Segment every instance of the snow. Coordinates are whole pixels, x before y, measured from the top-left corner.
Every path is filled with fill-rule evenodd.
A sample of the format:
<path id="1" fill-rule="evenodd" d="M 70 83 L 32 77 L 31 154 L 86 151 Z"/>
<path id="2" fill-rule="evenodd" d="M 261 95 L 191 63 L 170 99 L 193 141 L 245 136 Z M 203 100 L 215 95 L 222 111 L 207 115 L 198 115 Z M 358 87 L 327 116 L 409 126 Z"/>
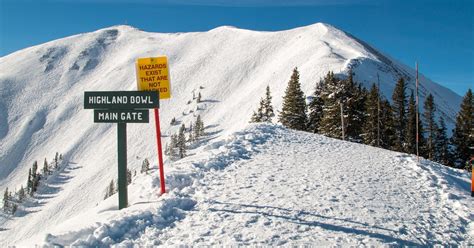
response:
<path id="1" fill-rule="evenodd" d="M 203 213 L 201 207 L 208 206 L 216 209 L 236 207 L 232 205 L 217 206 L 204 199 L 203 190 L 208 189 L 209 194 L 218 194 L 223 187 L 232 189 L 238 176 L 229 171 L 243 165 L 255 168 L 255 159 L 260 157 L 263 168 L 269 168 L 264 159 L 276 156 L 274 149 L 288 147 L 297 151 L 306 149 L 304 143 L 286 143 L 273 137 L 286 130 L 276 127 L 245 127 L 268 84 L 271 89 L 275 110 L 281 109 L 282 97 L 293 68 L 297 66 L 301 75 L 302 88 L 307 96 L 312 93 L 316 82 L 330 70 L 343 74 L 351 68 L 356 72 L 356 79 L 367 85 L 372 84 L 379 72 L 383 93 L 389 98 L 399 76 L 404 75 L 413 87 L 414 71 L 349 35 L 326 24 L 319 24 L 278 32 L 260 32 L 229 27 L 221 27 L 205 32 L 170 34 L 144 32 L 128 26 L 116 26 L 89 33 L 80 34 L 25 49 L 0 58 L 0 190 L 18 188 L 26 182 L 28 170 L 35 160 L 41 162 L 59 152 L 64 155 L 65 168 L 49 179 L 37 195 L 20 208 L 19 214 L 12 217 L 0 217 L 0 245 L 48 243 L 81 244 L 154 243 L 153 234 L 165 236 L 190 218 L 199 218 L 192 214 L 207 215 L 219 221 L 219 211 Z M 94 124 L 92 111 L 83 109 L 83 91 L 134 90 L 136 86 L 134 61 L 139 57 L 157 56 L 162 54 L 169 56 L 172 98 L 159 104 L 164 144 L 169 142 L 169 136 L 177 131 L 180 125 L 172 126 L 168 123 L 174 117 L 187 126 L 199 114 L 203 118 L 208 136 L 194 147 L 193 155 L 174 163 L 166 157 L 165 170 L 170 192 L 160 197 L 156 195 L 159 184 L 156 174 L 156 147 L 153 123 L 128 125 L 128 167 L 138 171 L 144 158 L 148 158 L 154 167 L 151 175 L 138 175 L 130 187 L 130 207 L 118 212 L 116 195 L 103 201 L 104 191 L 110 180 L 116 178 L 116 126 L 111 124 Z M 472 238 L 472 215 L 463 216 L 468 200 L 461 193 L 466 185 L 466 175 L 427 162 L 420 166 L 438 171 L 444 174 L 421 182 L 415 178 L 403 182 L 409 184 L 414 182 L 446 186 L 433 192 L 433 207 L 449 202 L 453 204 L 442 209 L 456 212 L 464 222 L 451 224 L 460 230 L 449 232 L 455 242 L 462 242 L 470 230 Z M 421 75 L 422 91 L 421 102 L 429 91 L 434 94 L 437 105 L 451 128 L 461 97 Z M 428 242 L 433 234 L 433 239 L 440 242 L 449 239 L 440 236 L 436 227 L 429 228 L 427 222 L 420 222 L 420 241 L 402 235 L 397 237 L 414 243 Z M 278 200 L 268 196 L 267 201 L 275 201 L 277 207 L 297 211 L 321 211 L 319 207 L 298 208 L 290 204 L 296 199 L 287 194 L 280 195 L 288 198 L 288 206 L 279 205 Z M 274 241 L 266 240 L 266 244 L 275 244 L 290 237 L 282 233 L 291 224 L 279 227 L 271 225 L 273 234 L 282 236 Z M 399 158 L 389 162 L 408 171 L 414 170 L 412 160 Z M 232 236 L 230 226 L 225 235 L 203 238 L 202 244 L 214 244 Z M 337 160 L 324 160 L 325 156 L 332 156 L 332 145 L 324 152 L 319 150 L 320 160 L 335 168 Z M 240 244 L 248 243 L 257 244 L 259 238 L 248 239 L 243 229 L 239 240 L 228 240 Z M 375 226 L 382 225 L 365 218 L 368 214 L 357 217 L 357 213 L 343 218 L 360 218 L 359 222 Z M 186 104 L 192 97 L 192 91 L 203 94 L 203 102 Z M 368 237 L 363 243 L 392 241 Z M 245 203 L 218 197 L 221 202 L 241 204 Z M 170 244 L 178 241 L 170 237 L 159 242 Z M 269 178 L 271 171 L 253 171 Z M 447 220 L 436 215 L 440 223 L 447 225 Z M 221 188 L 210 184 L 211 179 L 221 184 Z M 242 205 L 241 211 L 256 211 Z M 267 189 L 265 184 L 260 184 L 263 195 Z M 378 158 L 369 164 L 377 164 L 383 161 Z M 334 146 L 359 146 L 343 143 Z M 331 172 L 330 168 L 317 168 L 322 171 Z M 348 234 L 347 238 L 351 243 L 355 238 Z M 307 134 L 287 132 L 294 136 Z M 281 147 L 270 148 L 272 142 Z M 185 244 L 192 238 L 182 238 Z M 323 203 L 332 201 L 317 198 Z M 304 236 L 300 235 L 302 241 L 308 241 Z M 277 174 L 273 180 L 281 180 Z M 338 211 L 348 210 L 341 206 Z M 256 202 L 266 206 L 270 203 Z M 332 240 L 335 244 L 345 242 Z M 381 235 L 392 235 L 384 231 Z"/>
<path id="2" fill-rule="evenodd" d="M 43 235 L 44 244 L 51 245 L 115 246 L 152 245 L 270 245 L 347 245 L 368 246 L 393 245 L 424 246 L 429 245 L 473 245 L 474 237 L 466 231 L 468 225 L 472 225 L 472 199 L 469 192 L 469 174 L 464 171 L 453 169 L 425 160 L 418 164 L 415 157 L 368 146 L 341 141 L 313 134 L 289 130 L 277 125 L 253 125 L 224 139 L 196 149 L 196 154 L 176 163 L 167 177 L 170 191 L 159 198 L 150 192 L 159 192 L 159 184 L 156 171 L 148 175 L 142 175 L 128 188 L 137 197 L 131 201 L 130 208 L 120 211 L 110 205 L 116 202 L 116 198 L 102 203 L 94 210 L 55 228 L 50 233 Z"/>

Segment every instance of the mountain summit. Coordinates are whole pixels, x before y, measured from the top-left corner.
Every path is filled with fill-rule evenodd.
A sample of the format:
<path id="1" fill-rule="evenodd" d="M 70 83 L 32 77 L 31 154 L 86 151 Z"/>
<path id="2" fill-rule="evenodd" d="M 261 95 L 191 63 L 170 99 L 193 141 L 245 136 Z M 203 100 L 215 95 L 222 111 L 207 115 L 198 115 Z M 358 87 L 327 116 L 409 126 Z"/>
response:
<path id="1" fill-rule="evenodd" d="M 116 175 L 116 126 L 111 124 L 94 124 L 92 111 L 83 109 L 83 91 L 124 91 L 136 89 L 135 60 L 142 57 L 168 56 L 171 82 L 171 99 L 160 102 L 163 142 L 169 144 L 171 135 L 180 127 L 169 124 L 173 118 L 187 126 L 200 114 L 213 138 L 218 140 L 242 129 L 248 122 L 267 86 L 271 87 L 275 109 L 280 111 L 284 92 L 293 68 L 298 67 L 302 89 L 307 96 L 311 95 L 316 84 L 329 70 L 343 77 L 351 70 L 355 73 L 355 79 L 367 87 L 376 82 L 379 74 L 382 93 L 390 100 L 396 81 L 401 77 L 405 78 L 409 89 L 414 89 L 415 71 L 378 51 L 364 42 L 327 24 L 318 23 L 313 25 L 283 31 L 271 32 L 254 31 L 225 26 L 205 32 L 175 33 L 150 33 L 128 26 L 115 26 L 88 33 L 80 34 L 24 49 L 0 58 L 0 189 L 19 187 L 26 182 L 28 171 L 34 160 L 41 161 L 46 157 L 50 158 L 56 152 L 62 153 L 69 164 L 58 195 L 45 202 L 17 221 L 28 221 L 28 225 L 11 229 L 20 238 L 36 235 L 44 231 L 36 228 L 41 225 L 45 230 L 77 216 L 85 210 L 93 209 L 103 198 L 102 191 Z M 156 164 L 155 130 L 151 124 L 128 124 L 128 156 L 130 168 L 139 168 L 143 158 L 149 158 L 152 164 Z M 424 76 L 420 76 L 420 103 L 430 93 L 434 96 L 438 110 L 444 115 L 449 127 L 453 126 L 461 97 L 450 90 L 433 82 Z M 198 105 L 192 96 L 202 94 L 202 100 Z M 78 196 L 78 190 L 85 193 Z"/>

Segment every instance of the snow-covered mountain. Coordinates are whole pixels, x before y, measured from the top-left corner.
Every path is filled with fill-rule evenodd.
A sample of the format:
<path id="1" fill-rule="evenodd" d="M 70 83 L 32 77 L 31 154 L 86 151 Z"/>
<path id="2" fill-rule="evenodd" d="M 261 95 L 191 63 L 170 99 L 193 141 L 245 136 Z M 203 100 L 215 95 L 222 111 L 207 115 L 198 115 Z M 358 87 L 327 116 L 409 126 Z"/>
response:
<path id="1" fill-rule="evenodd" d="M 276 110 L 281 107 L 282 97 L 293 68 L 297 66 L 300 71 L 302 87 L 306 95 L 310 95 L 316 83 L 330 70 L 343 75 L 351 68 L 356 73 L 356 79 L 368 86 L 376 81 L 379 73 L 382 91 L 389 99 L 397 79 L 401 76 L 408 80 L 410 89 L 414 87 L 414 70 L 401 64 L 348 34 L 326 24 L 319 23 L 313 25 L 280 32 L 260 32 L 229 27 L 221 27 L 205 32 L 164 34 L 144 32 L 128 26 L 117 26 L 53 41 L 25 49 L 0 58 L 0 191 L 7 187 L 11 189 L 25 184 L 29 168 L 35 160 L 42 162 L 46 156 L 50 160 L 56 151 L 62 153 L 68 165 L 62 178 L 55 181 L 57 193 L 39 200 L 24 212 L 24 216 L 6 222 L 6 231 L 0 232 L 0 243 L 15 243 L 48 232 L 58 225 L 75 218 L 83 218 L 85 212 L 94 212 L 97 204 L 101 205 L 105 188 L 112 178 L 116 178 L 116 129 L 114 124 L 94 124 L 92 111 L 83 109 L 83 91 L 132 90 L 136 89 L 134 61 L 139 57 L 168 56 L 170 67 L 172 99 L 160 102 L 161 119 L 165 142 L 169 142 L 169 135 L 177 131 L 178 126 L 168 124 L 173 117 L 187 125 L 201 114 L 211 138 L 218 140 L 244 128 L 266 87 L 270 85 Z M 150 124 L 128 124 L 128 164 L 133 170 L 140 166 L 143 158 L 147 158 L 156 166 L 155 128 Z M 458 109 L 461 97 L 421 75 L 421 102 L 428 93 L 433 93 L 438 108 L 451 127 Z M 202 94 L 203 102 L 198 104 L 192 100 L 193 92 Z M 15 240 L 6 234 L 16 233 Z M 172 166 L 167 159 L 165 166 Z"/>

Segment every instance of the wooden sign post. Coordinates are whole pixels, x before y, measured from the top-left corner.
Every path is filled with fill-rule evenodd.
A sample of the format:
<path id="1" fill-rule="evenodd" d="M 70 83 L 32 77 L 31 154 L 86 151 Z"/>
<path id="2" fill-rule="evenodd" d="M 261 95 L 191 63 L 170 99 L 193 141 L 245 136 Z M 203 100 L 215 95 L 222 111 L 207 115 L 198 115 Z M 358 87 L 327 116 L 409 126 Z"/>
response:
<path id="1" fill-rule="evenodd" d="M 84 109 L 94 109 L 94 123 L 117 123 L 118 181 L 119 209 L 127 208 L 128 204 L 127 179 L 127 150 L 126 123 L 149 123 L 149 113 L 148 109 L 155 109 L 159 108 L 159 100 L 157 91 L 123 91 L 105 92 L 85 92 L 84 97 Z"/>

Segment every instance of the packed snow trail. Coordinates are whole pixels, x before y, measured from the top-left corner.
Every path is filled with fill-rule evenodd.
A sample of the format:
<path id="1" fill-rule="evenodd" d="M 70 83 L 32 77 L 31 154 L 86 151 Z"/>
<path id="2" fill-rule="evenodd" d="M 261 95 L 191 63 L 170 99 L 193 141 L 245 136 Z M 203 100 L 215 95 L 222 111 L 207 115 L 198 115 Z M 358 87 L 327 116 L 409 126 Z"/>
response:
<path id="1" fill-rule="evenodd" d="M 469 179 L 466 173 L 445 168 L 441 165 L 426 161 L 418 165 L 412 156 L 358 144 L 344 142 L 313 134 L 292 131 L 277 127 L 259 126 L 254 132 L 272 133 L 270 137 L 249 160 L 238 161 L 222 170 L 212 170 L 196 185 L 193 197 L 197 203 L 194 209 L 174 227 L 158 236 L 151 230 L 137 239 L 143 244 L 180 245 L 184 244 L 203 245 L 296 245 L 301 244 L 332 245 L 371 245 L 390 244 L 415 246 L 440 244 L 444 245 L 473 244 L 473 240 L 466 231 L 473 218 L 470 212 L 473 201 L 469 194 Z M 253 136 L 246 133 L 246 138 L 252 140 Z M 229 154 L 241 154 L 237 150 Z"/>
<path id="2" fill-rule="evenodd" d="M 45 244 L 49 245 L 100 246 L 197 245 L 302 245 L 306 244 L 327 246 L 340 245 L 406 245 L 410 246 L 453 245 L 474 245 L 472 203 L 469 188 L 469 174 L 461 170 L 456 170 L 428 161 L 417 164 L 412 156 L 308 133 L 289 130 L 280 126 L 263 124 L 251 126 L 226 138 L 195 149 L 189 157 L 179 160 L 168 167 L 167 177 L 168 193 L 158 198 L 159 182 L 156 171 L 148 175 L 140 175 L 130 187 L 130 207 L 119 211 L 116 207 L 116 195 L 99 204 L 96 208 L 70 219 L 42 236 L 30 239 L 19 245 Z"/>

